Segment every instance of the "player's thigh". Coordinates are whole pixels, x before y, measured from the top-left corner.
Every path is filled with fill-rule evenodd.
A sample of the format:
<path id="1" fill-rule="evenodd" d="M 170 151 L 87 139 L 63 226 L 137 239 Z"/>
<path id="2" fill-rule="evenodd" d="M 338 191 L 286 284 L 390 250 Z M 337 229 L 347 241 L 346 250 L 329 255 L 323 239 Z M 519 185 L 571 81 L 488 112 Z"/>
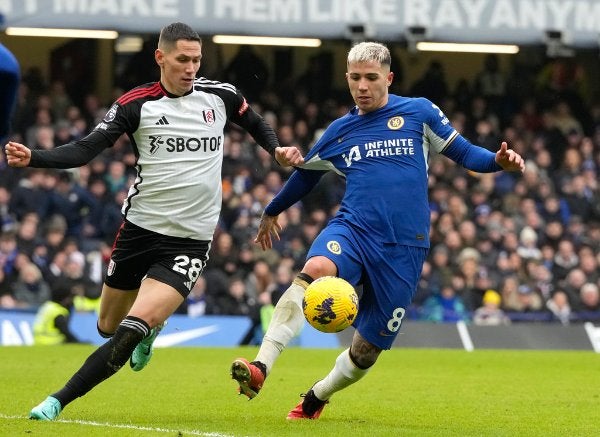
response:
<path id="1" fill-rule="evenodd" d="M 125 318 L 132 306 L 137 296 L 137 289 L 133 290 L 122 290 L 114 288 L 104 284 L 102 291 L 100 305 L 98 320 L 98 326 L 103 332 L 110 333 L 114 333 L 121 321 Z"/>
<path id="2" fill-rule="evenodd" d="M 152 262 L 140 286 L 137 298 L 132 307 L 129 315 L 142 318 L 151 328 L 165 321 L 181 304 L 188 295 L 202 273 L 208 259 L 208 252 L 210 248 L 210 242 L 193 240 L 174 237 L 163 237 L 159 244 Z"/>
<path id="3" fill-rule="evenodd" d="M 335 224 L 326 226 L 313 242 L 307 255 L 308 260 L 305 267 L 311 269 L 304 272 L 315 278 L 327 275 L 336 275 L 344 279 L 353 285 L 357 285 L 360 281 L 362 276 L 362 261 L 358 246 L 351 230 L 344 226 L 339 224 Z M 317 266 L 313 267 L 311 263 L 320 259 L 324 257 L 333 263 L 335 267 L 330 264 L 325 267 L 327 271 Z"/>
<path id="4" fill-rule="evenodd" d="M 358 315 L 354 325 L 364 339 L 382 349 L 389 349 L 398 334 L 407 309 L 412 300 L 418 284 L 423 264 L 426 258 L 428 249 L 424 248 L 398 245 L 386 245 L 369 253 L 366 257 L 365 268 L 366 272 Z"/>
<path id="5" fill-rule="evenodd" d="M 142 281 L 137 297 L 130 310 L 128 315 L 142 319 L 152 328 L 163 322 L 174 313 L 177 308 L 181 305 L 184 299 L 183 295 L 174 287 L 158 280 L 148 277 Z"/>

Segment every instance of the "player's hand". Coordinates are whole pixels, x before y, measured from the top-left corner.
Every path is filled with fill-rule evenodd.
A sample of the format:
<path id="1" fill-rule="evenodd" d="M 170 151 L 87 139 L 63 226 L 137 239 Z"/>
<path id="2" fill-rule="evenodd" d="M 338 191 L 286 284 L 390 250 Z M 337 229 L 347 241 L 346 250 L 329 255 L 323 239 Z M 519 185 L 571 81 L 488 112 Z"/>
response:
<path id="1" fill-rule="evenodd" d="M 518 153 L 511 149 L 508 149 L 508 146 L 506 142 L 502 142 L 500 150 L 496 154 L 495 159 L 496 163 L 502 167 L 506 171 L 518 171 L 523 172 L 525 168 L 525 161 Z"/>
<path id="2" fill-rule="evenodd" d="M 282 166 L 298 166 L 304 163 L 304 159 L 300 151 L 297 147 L 277 147 L 275 150 L 275 158 L 278 163 Z"/>
<path id="3" fill-rule="evenodd" d="M 29 165 L 31 158 L 31 150 L 27 147 L 22 144 L 10 141 L 6 144 L 5 149 L 7 160 L 8 165 L 12 167 L 25 167 Z"/>
<path id="4" fill-rule="evenodd" d="M 280 238 L 279 233 L 282 229 L 281 225 L 278 222 L 278 216 L 269 216 L 263 213 L 259 226 L 258 232 L 254 242 L 261 245 L 262 250 L 272 249 L 272 234 L 278 241 Z"/>

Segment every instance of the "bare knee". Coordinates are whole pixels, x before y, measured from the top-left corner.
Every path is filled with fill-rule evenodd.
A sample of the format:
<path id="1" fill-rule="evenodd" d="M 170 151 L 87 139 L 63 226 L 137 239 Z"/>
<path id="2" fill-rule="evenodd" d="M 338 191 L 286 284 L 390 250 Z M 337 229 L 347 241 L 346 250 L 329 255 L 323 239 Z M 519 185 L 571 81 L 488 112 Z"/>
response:
<path id="1" fill-rule="evenodd" d="M 367 369 L 374 365 L 378 358 L 382 350 L 366 340 L 356 331 L 354 335 L 350 351 L 350 357 L 356 366 L 362 369 Z"/>
<path id="2" fill-rule="evenodd" d="M 337 266 L 329 259 L 323 256 L 315 256 L 308 259 L 302 271 L 302 273 L 308 274 L 311 278 L 316 279 L 325 276 L 337 276 Z"/>
<path id="3" fill-rule="evenodd" d="M 99 316 L 97 322 L 97 328 L 100 334 L 104 337 L 113 335 L 120 324 L 121 320 L 114 320 L 108 317 Z"/>

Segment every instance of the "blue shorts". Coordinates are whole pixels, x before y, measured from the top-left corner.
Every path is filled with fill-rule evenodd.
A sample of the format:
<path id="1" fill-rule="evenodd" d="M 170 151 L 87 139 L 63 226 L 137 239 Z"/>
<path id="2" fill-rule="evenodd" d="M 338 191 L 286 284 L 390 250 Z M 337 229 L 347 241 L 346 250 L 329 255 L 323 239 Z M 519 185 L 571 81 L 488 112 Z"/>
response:
<path id="1" fill-rule="evenodd" d="M 361 235 L 348 225 L 338 222 L 329 224 L 315 239 L 306 257 L 325 256 L 336 264 L 338 271 L 338 276 L 343 278 L 355 286 L 362 285 L 363 289 L 360 299 L 358 316 L 353 325 L 364 339 L 382 349 L 390 349 L 399 331 L 403 317 L 414 296 L 424 263 L 428 252 L 427 248 L 388 243 L 373 242 L 368 236 Z"/>

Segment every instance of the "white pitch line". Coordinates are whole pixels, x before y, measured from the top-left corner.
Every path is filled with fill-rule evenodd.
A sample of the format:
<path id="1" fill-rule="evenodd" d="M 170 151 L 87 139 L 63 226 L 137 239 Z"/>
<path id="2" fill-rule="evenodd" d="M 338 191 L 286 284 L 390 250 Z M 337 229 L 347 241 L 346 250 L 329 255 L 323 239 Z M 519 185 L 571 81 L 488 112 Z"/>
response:
<path id="1" fill-rule="evenodd" d="M 456 323 L 456 326 L 461 340 L 466 351 L 470 352 L 474 350 L 474 345 L 465 322 L 461 320 Z"/>
<path id="2" fill-rule="evenodd" d="M 175 433 L 179 432 L 192 435 L 206 437 L 236 437 L 232 435 L 213 432 L 206 432 L 195 430 L 175 429 L 171 429 L 155 427 L 138 426 L 134 425 L 105 423 L 91 421 L 58 419 L 52 422 L 58 423 L 75 424 L 90 426 L 124 429 L 130 429 L 144 431 L 149 431 L 165 433 Z M 28 417 L 22 416 L 15 416 L 5 415 L 0 413 L 0 419 L 25 419 Z"/>

